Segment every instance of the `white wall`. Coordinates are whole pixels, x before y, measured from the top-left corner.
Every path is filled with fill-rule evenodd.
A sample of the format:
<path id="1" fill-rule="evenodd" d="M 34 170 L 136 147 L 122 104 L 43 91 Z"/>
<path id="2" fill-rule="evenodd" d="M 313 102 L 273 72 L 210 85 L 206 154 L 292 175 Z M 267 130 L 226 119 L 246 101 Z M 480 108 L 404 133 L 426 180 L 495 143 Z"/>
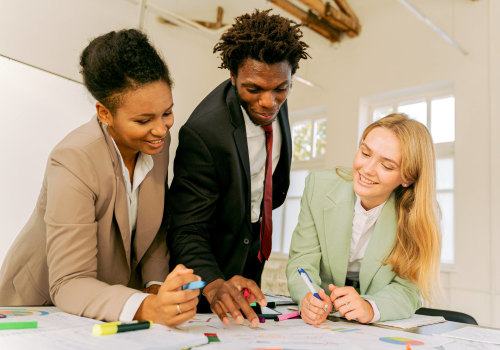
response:
<path id="1" fill-rule="evenodd" d="M 0 201 L 0 265 L 14 237 L 22 228 L 32 212 L 41 187 L 46 160 L 53 147 L 71 130 L 89 120 L 92 114 L 94 101 L 81 84 L 45 72 L 5 58 L 0 56 L 0 103 L 2 107 L 0 148 L 3 152 L 2 157 L 2 171 L 0 171 L 0 184 L 2 184 L 2 195 Z"/>
<path id="2" fill-rule="evenodd" d="M 464 47 L 469 53 L 466 57 L 446 42 L 428 26 L 395 0 L 349 0 L 360 19 L 364 29 L 358 38 L 346 39 L 339 45 L 334 45 L 305 28 L 305 39 L 310 45 L 311 60 L 303 61 L 298 74 L 323 87 L 315 90 L 295 82 L 289 101 L 290 110 L 298 110 L 319 105 L 327 105 L 328 131 L 327 167 L 351 164 L 358 136 L 358 109 L 361 98 L 389 91 L 443 81 L 453 81 L 456 100 L 456 264 L 454 270 L 443 272 L 444 299 L 437 305 L 470 313 L 482 324 L 500 327 L 500 259 L 497 252 L 499 247 L 500 205 L 494 200 L 500 196 L 500 186 L 495 182 L 500 176 L 499 106 L 500 86 L 500 25 L 498 20 L 500 5 L 497 0 L 472 1 L 468 0 L 410 0 L 413 4 Z M 113 29 L 134 26 L 137 21 L 137 9 L 132 2 L 123 0 L 47 0 L 42 2 L 35 0 L 0 0 L 0 53 L 78 80 L 78 55 L 90 38 Z M 176 132 L 199 101 L 216 85 L 228 76 L 228 72 L 217 69 L 220 61 L 211 53 L 217 37 L 159 23 L 154 14 L 147 12 L 144 29 L 163 53 L 171 69 L 175 82 L 174 92 L 176 121 L 171 153 L 175 153 Z M 271 7 L 265 0 L 245 1 L 246 10 Z M 182 0 L 164 2 L 175 10 L 179 8 Z M 232 2 L 224 1 L 226 11 L 230 12 Z M 238 1 L 238 11 L 243 9 Z"/>
<path id="3" fill-rule="evenodd" d="M 490 36 L 489 57 L 489 92 L 488 96 L 490 111 L 489 115 L 490 119 L 490 131 L 489 135 L 490 145 L 490 162 L 491 170 L 490 183 L 491 187 L 490 206 L 490 242 L 489 249 L 492 260 L 492 266 L 490 282 L 491 284 L 490 290 L 492 301 L 491 306 L 493 318 L 492 323 L 495 327 L 500 328 L 500 256 L 499 252 L 500 244 L 500 203 L 498 200 L 500 192 L 500 183 L 496 180 L 500 179 L 500 143 L 499 139 L 500 123 L 500 103 L 498 98 L 500 95 L 500 22 L 497 15 L 500 14 L 500 1 L 490 1 L 489 6 L 489 32 Z"/>

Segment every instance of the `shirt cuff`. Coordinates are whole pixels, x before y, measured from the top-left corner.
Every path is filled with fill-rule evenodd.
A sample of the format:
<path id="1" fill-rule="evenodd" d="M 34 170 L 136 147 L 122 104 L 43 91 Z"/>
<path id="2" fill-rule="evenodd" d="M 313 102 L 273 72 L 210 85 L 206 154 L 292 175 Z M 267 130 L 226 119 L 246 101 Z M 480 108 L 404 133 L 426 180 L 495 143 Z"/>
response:
<path id="1" fill-rule="evenodd" d="M 128 299 L 124 305 L 119 317 L 119 322 L 129 322 L 133 321 L 134 317 L 138 310 L 141 304 L 147 296 L 151 295 L 147 293 L 133 293 Z"/>
<path id="2" fill-rule="evenodd" d="M 371 300 L 367 299 L 363 299 L 367 301 L 371 304 L 371 305 L 374 312 L 374 315 L 372 319 L 369 323 L 371 323 L 376 322 L 380 320 L 380 312 L 375 302 Z"/>
<path id="3" fill-rule="evenodd" d="M 161 286 L 163 283 L 164 282 L 155 281 L 151 281 L 145 284 L 145 288 L 147 288 L 151 286 L 152 285 L 156 284 Z"/>

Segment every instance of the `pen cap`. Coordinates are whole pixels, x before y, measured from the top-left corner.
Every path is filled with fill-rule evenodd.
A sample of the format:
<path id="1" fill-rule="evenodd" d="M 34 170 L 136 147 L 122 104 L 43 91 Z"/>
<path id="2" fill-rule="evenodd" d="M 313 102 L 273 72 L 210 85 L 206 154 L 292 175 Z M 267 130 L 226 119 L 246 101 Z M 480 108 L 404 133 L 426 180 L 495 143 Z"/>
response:
<path id="1" fill-rule="evenodd" d="M 118 325 L 114 324 L 95 324 L 93 327 L 92 334 L 95 335 L 108 335 L 117 333 L 118 329 Z"/>
<path id="2" fill-rule="evenodd" d="M 202 281 L 195 281 L 191 282 L 182 286 L 182 290 L 191 289 L 199 289 L 203 288 L 206 284 L 206 282 Z"/>

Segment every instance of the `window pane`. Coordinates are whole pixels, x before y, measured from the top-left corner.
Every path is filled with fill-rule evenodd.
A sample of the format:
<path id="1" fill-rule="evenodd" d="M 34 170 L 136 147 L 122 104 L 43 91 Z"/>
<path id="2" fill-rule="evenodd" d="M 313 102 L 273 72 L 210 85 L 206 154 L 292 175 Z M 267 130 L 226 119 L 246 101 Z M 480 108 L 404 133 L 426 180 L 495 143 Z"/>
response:
<path id="1" fill-rule="evenodd" d="M 272 240 L 272 251 L 279 252 L 281 252 L 281 239 L 282 235 L 283 209 L 283 205 L 278 208 L 274 209 L 272 212 L 273 227 Z"/>
<path id="2" fill-rule="evenodd" d="M 450 142 L 455 141 L 455 101 L 454 97 L 447 97 L 445 98 L 435 99 L 431 101 L 431 134 L 435 143 Z"/>
<path id="3" fill-rule="evenodd" d="M 438 158 L 436 161 L 436 170 L 437 190 L 447 190 L 454 189 L 454 158 Z"/>
<path id="4" fill-rule="evenodd" d="M 373 121 L 376 121 L 387 115 L 394 112 L 392 106 L 382 106 L 384 107 L 379 107 L 374 109 L 373 111 L 372 118 Z"/>
<path id="5" fill-rule="evenodd" d="M 284 228 L 283 249 L 283 253 L 288 254 L 292 236 L 294 230 L 297 224 L 300 211 L 300 199 L 292 199 L 288 198 L 285 203 L 285 209 Z"/>
<path id="6" fill-rule="evenodd" d="M 309 121 L 302 122 L 296 123 L 292 125 L 293 149 L 293 160 L 302 161 L 311 159 L 312 153 L 312 123 L 313 122 Z"/>
<path id="7" fill-rule="evenodd" d="M 427 126 L 427 104 L 424 100 L 420 102 L 402 104 L 398 106 L 398 112 L 407 114 L 410 118 L 418 121 L 422 123 Z"/>
<path id="8" fill-rule="evenodd" d="M 291 171 L 290 176 L 290 184 L 289 189 L 287 195 L 289 197 L 301 197 L 303 193 L 305 184 L 305 180 L 309 172 L 308 170 L 303 170 L 297 171 L 299 170 L 295 171 Z"/>
<path id="9" fill-rule="evenodd" d="M 442 215 L 441 221 L 442 239 L 441 262 L 450 264 L 454 263 L 454 194 L 449 192 L 438 192 L 437 197 L 440 207 Z"/>
<path id="10" fill-rule="evenodd" d="M 321 120 L 316 120 L 314 123 L 314 142 L 313 157 L 316 158 L 324 156 L 326 152 L 326 119 L 319 119 Z"/>

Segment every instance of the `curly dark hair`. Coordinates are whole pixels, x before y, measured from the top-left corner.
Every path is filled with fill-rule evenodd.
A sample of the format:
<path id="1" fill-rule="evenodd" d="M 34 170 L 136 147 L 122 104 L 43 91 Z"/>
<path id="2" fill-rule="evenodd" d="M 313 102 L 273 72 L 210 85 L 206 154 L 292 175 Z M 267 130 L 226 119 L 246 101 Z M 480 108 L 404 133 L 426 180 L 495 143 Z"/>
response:
<path id="1" fill-rule="evenodd" d="M 311 56 L 306 52 L 307 44 L 300 40 L 303 35 L 299 24 L 291 20 L 278 15 L 269 15 L 270 10 L 260 11 L 256 9 L 254 13 L 242 15 L 236 18 L 236 21 L 230 29 L 222 35 L 220 40 L 213 49 L 213 53 L 220 51 L 222 62 L 219 68 L 226 68 L 230 70 L 232 74 L 236 76 L 238 69 L 248 57 L 269 64 L 273 64 L 287 60 L 291 66 L 293 75 L 299 67 L 298 63 L 300 59 L 306 59 Z"/>
<path id="2" fill-rule="evenodd" d="M 91 94 L 114 114 L 122 101 L 123 93 L 132 89 L 136 89 L 148 83 L 159 81 L 164 81 L 171 88 L 173 83 L 170 76 L 169 71 L 164 61 L 150 43 L 146 35 L 135 29 L 126 29 L 117 32 L 113 31 L 93 39 L 83 51 L 80 58 L 81 73 L 83 77 L 84 83 Z"/>

